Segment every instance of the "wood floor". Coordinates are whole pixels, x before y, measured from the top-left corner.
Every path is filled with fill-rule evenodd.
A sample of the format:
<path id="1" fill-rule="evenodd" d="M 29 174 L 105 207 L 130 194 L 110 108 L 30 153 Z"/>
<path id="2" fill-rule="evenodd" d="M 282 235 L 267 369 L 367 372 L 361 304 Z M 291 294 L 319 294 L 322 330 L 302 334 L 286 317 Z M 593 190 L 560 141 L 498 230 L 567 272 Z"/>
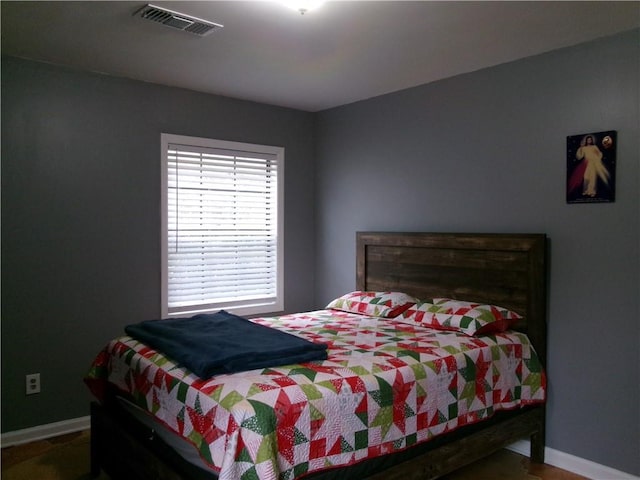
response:
<path id="1" fill-rule="evenodd" d="M 2 479 L 7 480 L 89 480 L 89 431 L 83 431 L 17 446 L 2 448 L 1 465 Z M 502 450 L 483 460 L 445 476 L 440 480 L 587 480 L 583 477 L 548 465 L 530 464 L 528 458 L 507 450 Z M 98 480 L 107 480 L 107 476 L 101 475 Z"/>

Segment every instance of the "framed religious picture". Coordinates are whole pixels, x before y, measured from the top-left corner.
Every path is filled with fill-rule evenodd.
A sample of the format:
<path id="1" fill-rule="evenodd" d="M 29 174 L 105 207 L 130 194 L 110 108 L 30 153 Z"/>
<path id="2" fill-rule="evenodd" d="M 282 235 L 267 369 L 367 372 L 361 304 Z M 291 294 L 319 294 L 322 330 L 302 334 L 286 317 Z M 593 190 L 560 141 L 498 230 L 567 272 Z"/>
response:
<path id="1" fill-rule="evenodd" d="M 615 201 L 615 186 L 616 152 L 617 143 L 616 136 L 616 131 L 605 131 L 576 135 L 567 137 L 566 180 L 566 197 L 567 203 L 602 203 Z"/>

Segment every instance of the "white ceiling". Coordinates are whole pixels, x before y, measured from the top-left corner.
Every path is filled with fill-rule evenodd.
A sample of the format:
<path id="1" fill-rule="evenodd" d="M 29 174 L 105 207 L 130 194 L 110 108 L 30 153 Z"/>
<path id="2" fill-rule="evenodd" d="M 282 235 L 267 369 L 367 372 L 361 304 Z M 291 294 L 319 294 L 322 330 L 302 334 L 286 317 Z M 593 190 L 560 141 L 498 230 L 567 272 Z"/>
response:
<path id="1" fill-rule="evenodd" d="M 272 1 L 187 1 L 157 2 L 152 1 L 1 2 L 2 53 L 130 78 L 309 111 L 318 111 L 491 66 L 640 27 L 640 2 L 578 1 L 479 2 L 431 1 L 333 1 L 303 15 Z M 225 27 L 203 38 L 151 22 L 132 15 L 147 2 L 221 24 Z"/>

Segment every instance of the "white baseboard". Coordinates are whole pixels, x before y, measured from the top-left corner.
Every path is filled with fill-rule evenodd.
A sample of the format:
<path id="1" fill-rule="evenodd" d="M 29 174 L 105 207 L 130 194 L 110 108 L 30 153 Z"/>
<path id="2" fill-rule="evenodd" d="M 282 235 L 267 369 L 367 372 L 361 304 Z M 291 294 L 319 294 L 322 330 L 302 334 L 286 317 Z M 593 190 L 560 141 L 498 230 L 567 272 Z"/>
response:
<path id="1" fill-rule="evenodd" d="M 595 480 L 640 480 L 640 477 L 610 468 L 606 466 L 547 447 L 545 447 L 545 463 Z M 90 429 L 90 416 L 77 418 L 43 425 L 2 434 L 0 440 L 1 447 L 18 445 L 78 431 Z M 510 445 L 506 448 L 523 455 L 528 456 L 530 452 L 530 442 L 526 440 L 521 440 Z"/>
<path id="2" fill-rule="evenodd" d="M 3 448 L 5 447 L 23 444 L 52 437 L 89 429 L 90 427 L 90 416 L 77 418 L 24 429 L 5 433 L 0 436 L 0 443 Z"/>
<path id="3" fill-rule="evenodd" d="M 640 480 L 640 477 L 630 474 L 566 453 L 547 447 L 545 447 L 545 463 L 583 476 L 595 480 Z M 530 442 L 526 440 L 522 440 L 512 444 L 507 447 L 508 449 L 526 456 L 530 455 Z"/>

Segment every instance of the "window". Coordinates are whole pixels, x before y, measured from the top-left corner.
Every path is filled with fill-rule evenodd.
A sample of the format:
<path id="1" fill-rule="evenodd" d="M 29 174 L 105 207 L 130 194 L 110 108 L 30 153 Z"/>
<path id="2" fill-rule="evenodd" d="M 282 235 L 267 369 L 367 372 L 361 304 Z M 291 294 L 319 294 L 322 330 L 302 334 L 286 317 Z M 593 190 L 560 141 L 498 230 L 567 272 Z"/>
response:
<path id="1" fill-rule="evenodd" d="M 163 261 L 162 278 L 163 316 L 178 316 L 222 309 L 245 315 L 281 311 L 283 306 L 283 182 L 284 148 L 256 145 L 166 134 L 162 134 L 162 253 Z"/>

